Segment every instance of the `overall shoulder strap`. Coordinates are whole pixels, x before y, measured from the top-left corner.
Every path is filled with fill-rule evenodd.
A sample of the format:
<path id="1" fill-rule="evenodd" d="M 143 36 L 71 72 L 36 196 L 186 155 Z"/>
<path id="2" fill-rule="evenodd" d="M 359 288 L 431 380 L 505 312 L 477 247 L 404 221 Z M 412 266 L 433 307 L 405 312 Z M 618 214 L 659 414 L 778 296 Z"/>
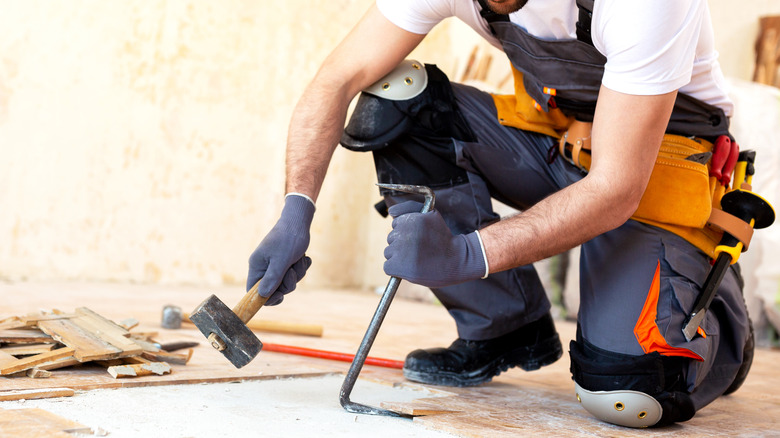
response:
<path id="1" fill-rule="evenodd" d="M 481 9 L 480 14 L 488 23 L 490 25 L 495 22 L 509 22 L 509 16 L 496 13 L 489 9 L 486 4 L 485 0 L 474 0 L 479 4 Z M 495 35 L 495 31 L 493 30 L 492 26 L 489 26 L 492 33 Z"/>
<path id="2" fill-rule="evenodd" d="M 576 31 L 577 39 L 592 46 L 593 44 L 591 34 L 591 29 L 592 13 L 595 0 L 578 0 L 576 1 L 579 12 L 578 21 L 576 24 Z"/>

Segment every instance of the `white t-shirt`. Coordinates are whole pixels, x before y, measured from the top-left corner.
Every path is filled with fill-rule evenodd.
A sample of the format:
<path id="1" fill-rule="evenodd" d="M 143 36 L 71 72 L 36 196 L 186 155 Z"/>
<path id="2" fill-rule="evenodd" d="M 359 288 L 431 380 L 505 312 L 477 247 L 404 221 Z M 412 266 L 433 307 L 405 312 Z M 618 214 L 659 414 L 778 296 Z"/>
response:
<path id="1" fill-rule="evenodd" d="M 722 109 L 730 117 L 733 106 L 727 95 L 726 84 L 718 62 L 709 10 L 706 0 L 595 0 L 591 30 L 594 47 L 607 58 L 602 84 L 615 91 L 637 95 L 657 95 L 677 90 Z M 487 22 L 480 16 L 478 3 L 473 0 L 377 0 L 377 6 L 386 18 L 401 28 L 413 33 L 426 34 L 438 23 L 448 17 L 458 17 L 499 49 L 500 44 L 490 31 Z M 576 39 L 576 23 L 579 18 L 575 0 L 529 0 L 525 7 L 509 16 L 510 20 L 538 38 L 555 40 Z"/>

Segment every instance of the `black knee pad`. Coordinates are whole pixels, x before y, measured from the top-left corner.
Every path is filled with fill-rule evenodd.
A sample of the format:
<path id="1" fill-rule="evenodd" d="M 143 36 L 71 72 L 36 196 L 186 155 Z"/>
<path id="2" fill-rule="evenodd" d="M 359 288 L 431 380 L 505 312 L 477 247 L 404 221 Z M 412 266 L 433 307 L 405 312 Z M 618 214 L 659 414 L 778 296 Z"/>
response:
<path id="1" fill-rule="evenodd" d="M 392 79 L 384 78 L 360 95 L 350 119 L 344 131 L 340 142 L 343 147 L 355 151 L 375 151 L 386 147 L 404 134 L 411 131 L 424 136 L 461 138 L 468 129 L 457 112 L 451 85 L 446 75 L 434 65 L 424 64 L 424 71 L 414 72 L 421 65 L 413 61 L 406 61 L 389 75 Z M 423 74 L 415 83 L 424 82 L 423 88 L 419 93 L 408 99 L 398 98 L 390 99 L 381 96 L 383 85 L 387 87 L 388 91 L 405 86 L 404 81 L 411 82 L 413 77 L 404 75 L 403 69 L 410 69 L 412 73 Z"/>
<path id="2" fill-rule="evenodd" d="M 656 352 L 640 356 L 631 356 L 603 350 L 581 339 L 570 343 L 571 370 L 573 378 L 577 385 L 577 397 L 583 405 L 591 414 L 604 421 L 630 427 L 662 426 L 688 420 L 694 416 L 695 409 L 687 388 L 684 371 L 690 359 L 681 357 L 663 356 Z"/>

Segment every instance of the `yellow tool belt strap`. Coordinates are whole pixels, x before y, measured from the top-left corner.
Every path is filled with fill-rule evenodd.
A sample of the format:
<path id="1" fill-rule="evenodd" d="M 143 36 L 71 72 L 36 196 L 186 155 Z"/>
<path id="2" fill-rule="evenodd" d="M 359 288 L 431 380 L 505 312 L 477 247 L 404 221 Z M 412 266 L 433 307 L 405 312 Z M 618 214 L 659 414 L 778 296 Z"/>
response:
<path id="1" fill-rule="evenodd" d="M 746 251 L 754 230 L 750 225 L 721 209 L 720 200 L 728 189 L 715 178 L 709 176 L 709 164 L 690 160 L 689 157 L 712 151 L 713 144 L 702 139 L 665 134 L 647 188 L 632 219 L 664 229 L 679 235 L 712 257 L 725 229 L 742 242 Z M 564 158 L 586 172 L 590 166 L 590 139 L 591 123 L 575 121 L 559 139 L 559 151 Z"/>
<path id="2" fill-rule="evenodd" d="M 536 109 L 538 105 L 526 91 L 523 82 L 523 74 L 512 67 L 514 79 L 514 95 L 492 95 L 497 111 L 497 116 L 500 124 L 524 130 L 559 138 L 574 120 L 574 118 L 566 116 L 560 109 L 552 108 L 547 112 Z"/>

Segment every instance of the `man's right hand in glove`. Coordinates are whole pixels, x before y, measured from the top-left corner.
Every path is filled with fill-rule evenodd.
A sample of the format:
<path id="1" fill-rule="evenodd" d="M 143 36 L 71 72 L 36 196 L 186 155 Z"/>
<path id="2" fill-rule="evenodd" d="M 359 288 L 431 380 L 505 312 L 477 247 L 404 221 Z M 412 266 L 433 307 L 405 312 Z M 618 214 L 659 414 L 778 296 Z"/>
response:
<path id="1" fill-rule="evenodd" d="M 282 302 L 284 295 L 294 290 L 298 281 L 304 277 L 306 271 L 311 264 L 311 259 L 304 255 L 310 240 L 310 227 L 315 209 L 313 202 L 306 197 L 298 194 L 288 194 L 279 220 L 258 246 L 249 259 L 249 270 L 247 280 L 247 292 L 258 280 L 262 279 L 258 289 L 259 295 L 269 298 L 265 305 L 275 305 Z"/>

